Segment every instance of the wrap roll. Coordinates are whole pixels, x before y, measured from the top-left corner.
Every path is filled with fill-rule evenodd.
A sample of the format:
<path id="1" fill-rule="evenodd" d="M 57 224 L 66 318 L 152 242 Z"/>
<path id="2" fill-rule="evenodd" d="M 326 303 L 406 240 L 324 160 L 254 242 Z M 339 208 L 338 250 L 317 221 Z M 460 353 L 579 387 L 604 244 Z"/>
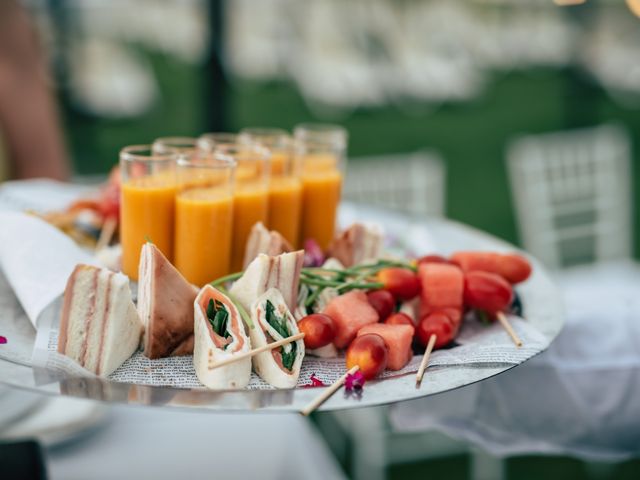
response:
<path id="1" fill-rule="evenodd" d="M 251 307 L 251 314 L 254 327 L 250 332 L 252 347 L 257 348 L 299 333 L 296 321 L 279 290 L 272 288 L 261 294 Z M 266 382 L 277 388 L 294 388 L 297 384 L 303 359 L 305 352 L 304 341 L 300 339 L 280 347 L 253 356 L 253 367 L 255 372 Z"/>
<path id="2" fill-rule="evenodd" d="M 238 310 L 225 294 L 207 284 L 199 292 L 194 302 L 194 338 L 193 361 L 197 377 L 204 386 L 213 389 L 241 389 L 248 385 L 251 373 L 251 358 L 246 358 L 218 368 L 210 368 L 215 364 L 231 356 L 243 353 L 251 350 L 251 343 L 245 332 L 244 326 Z M 218 312 L 226 312 L 226 319 L 224 314 Z"/>

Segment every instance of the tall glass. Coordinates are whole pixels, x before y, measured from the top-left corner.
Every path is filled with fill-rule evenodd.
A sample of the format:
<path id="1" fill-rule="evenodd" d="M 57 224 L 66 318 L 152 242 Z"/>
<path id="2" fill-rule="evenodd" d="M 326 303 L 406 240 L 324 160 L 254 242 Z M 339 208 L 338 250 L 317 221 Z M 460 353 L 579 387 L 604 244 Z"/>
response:
<path id="1" fill-rule="evenodd" d="M 220 145 L 229 145 L 238 143 L 238 134 L 227 132 L 213 132 L 209 133 L 206 133 L 197 138 L 197 147 L 201 150 L 207 152 L 212 152 Z"/>
<path id="2" fill-rule="evenodd" d="M 260 222 L 267 224 L 269 203 L 268 186 L 270 163 L 269 165 L 270 156 L 268 150 L 258 145 L 234 144 L 221 144 L 216 147 L 216 154 L 222 155 L 234 160 L 237 165 L 234 198 L 233 230 L 231 264 L 231 270 L 234 272 L 242 270 L 246 245 L 251 229 L 255 223 Z"/>
<path id="3" fill-rule="evenodd" d="M 149 145 L 135 145 L 123 148 L 120 153 L 120 169 L 122 177 L 120 222 L 120 232 L 122 248 L 122 271 L 132 279 L 137 280 L 140 251 L 145 242 L 152 241 L 171 262 L 173 258 L 174 207 L 176 190 L 175 168 L 177 156 L 176 152 L 162 153 L 154 153 Z"/>
<path id="4" fill-rule="evenodd" d="M 251 143 L 258 144 L 268 149 L 271 154 L 271 164 L 269 184 L 269 201 L 268 228 L 278 231 L 294 247 L 298 246 L 300 231 L 300 222 L 302 210 L 302 184 L 299 176 L 300 172 L 294 155 L 292 139 L 286 131 L 280 129 L 262 128 L 248 128 L 240 131 L 239 139 L 241 143 Z"/>
<path id="5" fill-rule="evenodd" d="M 315 239 L 322 249 L 327 249 L 335 233 L 338 204 L 340 200 L 348 136 L 345 129 L 337 125 L 321 124 L 302 124 L 295 127 L 294 136 L 296 156 L 300 164 L 303 193 L 300 243 L 307 239 Z"/>
<path id="6" fill-rule="evenodd" d="M 177 162 L 178 191 L 176 199 L 175 248 L 175 265 L 188 281 L 200 287 L 230 272 L 233 224 L 233 195 L 236 164 L 232 158 L 211 153 L 192 152 L 185 154 L 181 154 Z"/>
<path id="7" fill-rule="evenodd" d="M 187 153 L 194 152 L 197 148 L 197 139 L 193 137 L 171 136 L 169 137 L 160 137 L 153 142 L 152 148 L 155 153 L 168 153 L 172 151 L 179 153 Z"/>

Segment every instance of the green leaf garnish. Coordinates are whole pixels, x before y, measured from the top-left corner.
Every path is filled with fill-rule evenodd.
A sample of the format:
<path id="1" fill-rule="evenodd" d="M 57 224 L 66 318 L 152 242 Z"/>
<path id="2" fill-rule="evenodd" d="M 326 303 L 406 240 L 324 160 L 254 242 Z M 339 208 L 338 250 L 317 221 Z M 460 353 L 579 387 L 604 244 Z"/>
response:
<path id="1" fill-rule="evenodd" d="M 227 327 L 229 312 L 223 303 L 217 300 L 210 299 L 206 310 L 207 317 L 215 333 L 224 338 L 231 337 Z"/>
<path id="2" fill-rule="evenodd" d="M 284 338 L 291 336 L 289 329 L 286 322 L 286 317 L 280 317 L 276 312 L 274 305 L 267 299 L 265 311 L 267 323 L 280 335 Z M 292 342 L 280 348 L 280 352 L 282 357 L 282 362 L 285 369 L 291 371 L 296 358 L 297 346 L 296 342 Z M 288 352 L 285 350 L 288 345 L 290 348 Z"/>

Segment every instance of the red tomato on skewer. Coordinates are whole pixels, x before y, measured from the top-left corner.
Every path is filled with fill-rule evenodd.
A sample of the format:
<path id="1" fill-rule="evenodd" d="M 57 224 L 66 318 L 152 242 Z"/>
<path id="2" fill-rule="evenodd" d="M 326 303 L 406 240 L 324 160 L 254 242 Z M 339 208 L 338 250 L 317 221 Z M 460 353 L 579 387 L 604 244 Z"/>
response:
<path id="1" fill-rule="evenodd" d="M 452 255 L 451 261 L 459 266 L 464 272 L 481 271 L 497 274 L 503 277 L 509 282 L 513 284 L 519 283 L 525 281 L 530 275 L 532 271 L 531 265 L 527 259 L 520 255 L 514 253 L 506 254 L 495 252 L 473 251 L 461 251 Z"/>
<path id="2" fill-rule="evenodd" d="M 464 293 L 464 302 L 467 307 L 484 311 L 493 316 L 497 312 L 503 311 L 510 305 L 513 298 L 513 290 L 510 284 L 503 278 L 496 274 L 480 271 L 472 271 L 465 274 Z"/>
<path id="3" fill-rule="evenodd" d="M 298 322 L 299 331 L 305 334 L 304 341 L 305 347 L 311 349 L 315 349 L 323 347 L 333 342 L 336 332 L 336 328 L 334 322 L 328 315 L 319 313 L 317 314 L 311 314 L 304 317 Z"/>
<path id="4" fill-rule="evenodd" d="M 346 366 L 348 370 L 357 364 L 366 380 L 374 378 L 383 372 L 387 366 L 388 354 L 386 345 L 382 337 L 376 334 L 370 333 L 355 338 L 348 347 L 346 354 Z"/>
<path id="5" fill-rule="evenodd" d="M 383 284 L 383 289 L 389 291 L 396 299 L 405 301 L 414 298 L 420 291 L 421 286 L 420 281 L 416 274 L 407 269 L 398 267 L 391 267 L 380 270 L 377 275 L 377 281 Z"/>
<path id="6" fill-rule="evenodd" d="M 387 318 L 384 323 L 388 325 L 408 325 L 415 329 L 415 325 L 413 321 L 407 314 L 399 312 L 392 315 Z"/>
<path id="7" fill-rule="evenodd" d="M 383 321 L 392 314 L 396 303 L 393 295 L 388 290 L 375 290 L 367 293 L 367 300 L 377 312 L 379 316 L 379 321 Z"/>
<path id="8" fill-rule="evenodd" d="M 424 346 L 426 346 L 432 334 L 436 336 L 436 341 L 433 348 L 441 348 L 447 345 L 453 341 L 458 331 L 458 327 L 444 312 L 435 312 L 421 319 L 417 327 L 416 335 L 420 343 Z"/>

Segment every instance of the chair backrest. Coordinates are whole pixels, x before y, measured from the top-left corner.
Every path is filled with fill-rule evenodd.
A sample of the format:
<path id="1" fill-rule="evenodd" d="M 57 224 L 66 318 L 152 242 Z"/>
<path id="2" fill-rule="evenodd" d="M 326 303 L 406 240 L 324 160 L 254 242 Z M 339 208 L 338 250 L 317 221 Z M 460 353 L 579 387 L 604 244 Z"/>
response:
<path id="1" fill-rule="evenodd" d="M 626 130 L 616 125 L 604 125 L 597 127 L 570 131 L 520 137 L 510 143 L 507 149 L 507 164 L 520 235 L 524 247 L 550 267 L 559 268 L 576 264 L 632 257 L 631 146 Z"/>
<path id="2" fill-rule="evenodd" d="M 412 153 L 353 158 L 347 163 L 347 173 L 343 193 L 344 199 L 365 204 L 383 207 L 419 216 L 431 215 L 443 216 L 445 208 L 445 166 L 439 155 L 431 151 L 418 151 Z"/>

